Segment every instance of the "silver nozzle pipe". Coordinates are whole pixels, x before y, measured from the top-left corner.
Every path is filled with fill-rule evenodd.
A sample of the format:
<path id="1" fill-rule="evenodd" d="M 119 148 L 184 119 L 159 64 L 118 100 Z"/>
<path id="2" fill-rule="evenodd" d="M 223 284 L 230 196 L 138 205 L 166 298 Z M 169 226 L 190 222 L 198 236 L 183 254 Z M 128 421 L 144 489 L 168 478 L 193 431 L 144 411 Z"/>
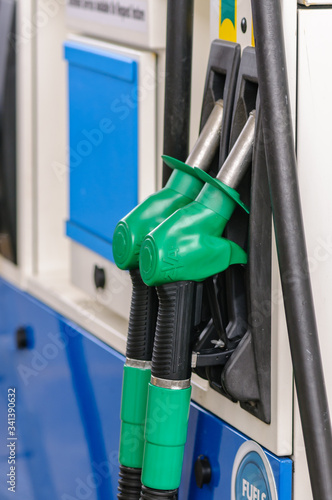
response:
<path id="1" fill-rule="evenodd" d="M 202 170 L 207 170 L 211 163 L 219 146 L 222 126 L 222 122 L 224 109 L 222 100 L 217 100 L 215 105 L 194 146 L 186 161 L 187 164 L 193 167 L 196 167 Z"/>
<path id="2" fill-rule="evenodd" d="M 217 176 L 218 179 L 231 188 L 236 188 L 242 179 L 248 168 L 252 159 L 255 132 L 256 112 L 252 110 L 245 125 L 232 149 Z"/>

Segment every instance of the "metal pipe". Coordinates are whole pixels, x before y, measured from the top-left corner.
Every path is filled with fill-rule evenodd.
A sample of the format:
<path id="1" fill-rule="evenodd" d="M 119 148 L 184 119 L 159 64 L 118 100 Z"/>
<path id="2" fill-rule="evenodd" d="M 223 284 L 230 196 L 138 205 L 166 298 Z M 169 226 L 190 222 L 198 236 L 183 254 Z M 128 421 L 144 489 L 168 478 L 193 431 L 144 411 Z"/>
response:
<path id="1" fill-rule="evenodd" d="M 253 19 L 256 45 L 257 64 L 266 155 L 275 230 L 286 317 L 303 432 L 313 496 L 315 500 L 330 500 L 332 489 L 332 437 L 329 410 L 324 378 L 310 279 L 298 182 L 291 116 L 282 22 L 281 6 L 279 0 L 252 0 Z"/>
<path id="2" fill-rule="evenodd" d="M 220 144 L 220 139 L 224 109 L 223 104 L 223 100 L 217 100 L 215 105 L 193 148 L 186 161 L 188 165 L 199 168 L 205 171 L 210 165 Z"/>
<path id="3" fill-rule="evenodd" d="M 164 127 L 164 154 L 178 159 L 185 162 L 189 152 L 190 115 L 191 93 L 192 50 L 193 40 L 193 0 L 168 0 L 167 9 L 167 34 L 166 57 L 165 102 Z M 164 164 L 163 169 L 163 185 L 165 185 L 172 171 L 169 167 Z"/>
<path id="4" fill-rule="evenodd" d="M 234 188 L 236 188 L 245 174 L 252 159 L 253 148 L 255 135 L 256 112 L 254 109 L 250 114 L 248 119 L 244 127 L 230 153 L 219 172 L 216 178 L 228 186 Z"/>

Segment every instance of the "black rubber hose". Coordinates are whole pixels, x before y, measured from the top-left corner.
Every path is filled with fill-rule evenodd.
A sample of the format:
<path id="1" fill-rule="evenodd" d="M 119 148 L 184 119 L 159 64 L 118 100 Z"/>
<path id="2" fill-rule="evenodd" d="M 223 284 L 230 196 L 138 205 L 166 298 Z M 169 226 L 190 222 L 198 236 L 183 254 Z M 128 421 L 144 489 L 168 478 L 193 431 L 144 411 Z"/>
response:
<path id="1" fill-rule="evenodd" d="M 258 73 L 265 144 L 271 197 L 286 317 L 302 425 L 312 490 L 314 500 L 330 500 L 332 488 L 332 435 L 327 396 L 325 386 L 311 286 L 298 185 L 287 76 L 280 0 L 252 0 L 253 19 L 256 45 Z"/>
<path id="2" fill-rule="evenodd" d="M 151 372 L 154 377 L 163 379 L 180 381 L 190 379 L 191 375 L 191 340 L 193 327 L 195 295 L 196 283 L 192 281 L 183 281 L 181 282 L 169 283 L 157 287 L 157 292 L 159 300 L 159 305 L 152 359 L 152 368 Z"/>
<path id="3" fill-rule="evenodd" d="M 128 331 L 126 350 L 126 357 L 132 359 L 143 361 L 151 361 L 152 357 L 153 346 L 158 309 L 158 299 L 155 287 L 146 286 L 141 277 L 139 269 L 135 269 L 130 271 L 131 280 L 133 285 L 131 303 Z"/>
<path id="4" fill-rule="evenodd" d="M 192 350 L 191 341 L 194 318 L 194 311 L 196 283 L 192 281 L 183 281 L 165 284 L 157 287 L 159 302 L 158 314 L 152 358 L 152 368 L 151 372 L 152 376 L 164 380 L 181 381 L 190 379 L 191 375 L 191 354 Z M 178 489 L 170 490 L 161 490 L 153 489 L 143 485 L 140 500 L 157 500 L 162 498 L 166 500 L 177 500 Z"/>
<path id="5" fill-rule="evenodd" d="M 178 490 L 168 490 L 166 491 L 156 490 L 143 486 L 141 495 L 140 500 L 177 500 L 178 498 Z"/>
<path id="6" fill-rule="evenodd" d="M 145 361 L 151 361 L 158 309 L 158 299 L 155 287 L 148 287 L 142 280 L 139 269 L 135 269 L 130 271 L 132 283 L 132 295 L 128 331 L 126 351 L 126 357 L 132 360 Z M 132 468 L 120 465 L 119 479 L 118 484 L 118 500 L 139 500 L 141 491 L 141 468 Z"/>
<path id="7" fill-rule="evenodd" d="M 135 500 L 139 499 L 141 488 L 141 469 L 136 469 L 120 465 L 119 476 L 119 482 L 117 500 Z"/>
<path id="8" fill-rule="evenodd" d="M 168 0 L 167 7 L 167 34 L 166 57 L 165 101 L 164 124 L 164 154 L 178 159 L 185 162 L 189 153 L 191 86 L 192 60 L 193 30 L 193 0 Z M 172 171 L 169 167 L 164 164 L 163 169 L 163 185 L 165 185 Z"/>

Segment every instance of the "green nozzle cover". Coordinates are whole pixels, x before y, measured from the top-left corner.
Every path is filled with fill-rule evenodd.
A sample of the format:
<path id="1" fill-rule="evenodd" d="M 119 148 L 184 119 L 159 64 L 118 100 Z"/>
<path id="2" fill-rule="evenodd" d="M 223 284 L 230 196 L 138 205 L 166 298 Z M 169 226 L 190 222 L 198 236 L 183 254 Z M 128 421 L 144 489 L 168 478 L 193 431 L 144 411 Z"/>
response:
<path id="1" fill-rule="evenodd" d="M 166 162 L 175 169 L 172 174 L 166 186 L 160 191 L 152 195 L 135 208 L 117 224 L 114 234 L 112 247 L 115 262 L 119 268 L 128 270 L 137 268 L 139 263 L 139 253 L 142 242 L 146 235 L 160 224 L 178 209 L 186 205 L 196 198 L 202 187 L 204 182 L 199 179 L 195 169 L 177 160 L 167 157 L 163 157 Z"/>
<path id="2" fill-rule="evenodd" d="M 213 186 L 218 190 L 222 191 L 229 197 L 235 201 L 235 203 L 239 205 L 249 214 L 249 209 L 241 200 L 238 192 L 234 189 L 226 185 L 218 179 L 212 177 L 204 171 L 201 170 L 196 167 L 194 167 L 197 176 L 205 183 L 207 183 Z"/>
<path id="3" fill-rule="evenodd" d="M 120 442 L 119 461 L 122 465 L 133 468 L 141 468 L 142 466 L 144 443 L 144 431 L 148 391 L 148 387 L 151 376 L 151 370 L 145 370 L 138 368 L 129 367 L 125 365 L 122 392 L 121 417 L 122 422 L 121 427 Z"/>
<path id="4" fill-rule="evenodd" d="M 162 388 L 154 386 L 150 382 L 149 387 L 148 403 L 145 432 L 145 443 L 142 476 L 142 483 L 146 486 L 150 488 L 162 490 L 172 490 L 178 488 L 180 484 L 184 450 L 187 434 L 191 392 L 191 388 L 176 390 Z"/>
<path id="5" fill-rule="evenodd" d="M 147 236 L 142 245 L 140 253 L 140 270 L 143 281 L 150 286 L 156 286 L 167 283 L 179 281 L 201 281 L 228 268 L 232 264 L 246 264 L 247 256 L 244 250 L 233 242 L 221 237 L 223 231 L 237 204 L 244 208 L 236 191 L 229 187 L 205 174 L 204 178 L 213 180 L 204 186 L 196 200 L 176 212 Z"/>

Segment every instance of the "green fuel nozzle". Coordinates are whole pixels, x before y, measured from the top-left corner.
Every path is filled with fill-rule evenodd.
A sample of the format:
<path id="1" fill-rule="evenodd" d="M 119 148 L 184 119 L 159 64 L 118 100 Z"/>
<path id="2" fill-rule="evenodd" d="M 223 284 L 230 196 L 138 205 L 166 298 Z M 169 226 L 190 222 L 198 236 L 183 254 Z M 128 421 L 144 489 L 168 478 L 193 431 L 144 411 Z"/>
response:
<path id="1" fill-rule="evenodd" d="M 138 268 L 140 247 L 144 237 L 178 209 L 188 204 L 196 198 L 203 186 L 204 180 L 199 177 L 197 170 L 207 170 L 219 146 L 223 115 L 223 100 L 218 100 L 215 105 L 185 164 L 169 157 L 163 156 L 164 161 L 174 170 L 165 187 L 149 197 L 134 209 L 117 224 L 113 238 L 113 254 L 115 262 L 119 268 L 128 270 Z"/>
<path id="2" fill-rule="evenodd" d="M 159 305 L 152 359 L 151 380 L 149 386 L 146 418 L 145 441 L 142 474 L 142 499 L 172 498 L 180 484 L 184 451 L 187 433 L 191 392 L 191 349 L 196 287 L 196 283 L 224 270 L 230 265 L 236 263 L 245 264 L 247 260 L 246 252 L 233 242 L 221 237 L 222 233 L 236 206 L 239 205 L 248 212 L 235 189 L 240 182 L 251 162 L 255 131 L 255 112 L 252 112 L 236 143 L 215 180 L 203 171 L 197 171 L 198 177 L 206 183 L 195 201 L 177 211 L 147 236 L 142 245 L 140 255 L 140 270 L 143 281 L 150 286 L 155 285 L 158 293 Z M 162 419 L 155 420 L 161 403 L 165 409 Z"/>
<path id="3" fill-rule="evenodd" d="M 196 170 L 197 177 L 206 183 L 194 201 L 176 212 L 147 236 L 142 245 L 140 255 L 140 270 L 143 281 L 148 285 L 155 286 L 167 283 L 187 280 L 200 281 L 223 271 L 233 264 L 245 264 L 247 260 L 246 252 L 238 245 L 222 237 L 222 233 L 236 206 L 239 205 L 248 212 L 248 208 L 241 202 L 240 197 L 235 189 L 244 175 L 251 160 L 254 139 L 255 125 L 255 112 L 251 112 L 246 124 L 225 163 L 215 179 L 210 176 L 205 172 Z"/>

